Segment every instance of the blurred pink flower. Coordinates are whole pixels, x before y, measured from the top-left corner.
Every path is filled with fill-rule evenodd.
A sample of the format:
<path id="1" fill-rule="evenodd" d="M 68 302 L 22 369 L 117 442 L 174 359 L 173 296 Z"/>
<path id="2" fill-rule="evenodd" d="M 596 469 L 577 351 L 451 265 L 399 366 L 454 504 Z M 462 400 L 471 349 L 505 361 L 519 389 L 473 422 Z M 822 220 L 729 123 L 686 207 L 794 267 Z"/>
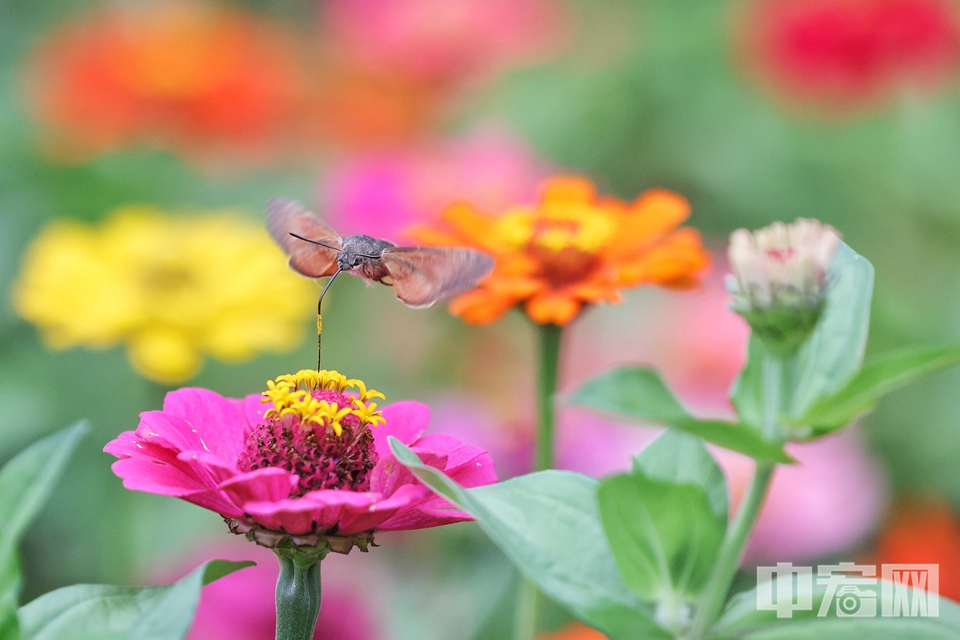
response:
<path id="1" fill-rule="evenodd" d="M 438 80 L 477 74 L 498 68 L 546 58 L 558 51 L 564 40 L 568 18 L 564 5 L 557 0 L 327 0 L 322 3 L 325 21 L 334 39 L 341 42 L 345 50 L 376 69 L 388 68 L 418 78 Z"/>
<path id="2" fill-rule="evenodd" d="M 657 430 L 629 425 L 602 418 L 588 411 L 575 408 L 565 408 L 558 417 L 557 434 L 557 468 L 599 477 L 629 469 L 632 457 L 657 436 Z M 489 453 L 495 464 L 498 477 L 504 479 L 531 472 L 532 464 L 534 433 L 532 417 L 507 421 L 500 420 L 479 399 L 461 396 L 446 398 L 432 403 L 434 418 L 429 432 L 441 432 L 476 443 Z"/>
<path id="3" fill-rule="evenodd" d="M 845 111 L 887 97 L 905 86 L 920 88 L 938 88 L 956 71 L 960 62 L 960 19 L 956 3 L 950 0 L 754 0 L 743 5 L 740 33 L 741 47 L 747 63 L 760 79 L 792 100 Z"/>
<path id="4" fill-rule="evenodd" d="M 388 404 L 380 413 L 370 399 L 380 394 L 336 372 L 304 371 L 269 382 L 269 392 L 235 401 L 203 389 L 181 389 L 167 394 L 162 411 L 143 412 L 137 430 L 123 433 L 103 449 L 120 459 L 111 467 L 129 489 L 178 497 L 223 515 L 235 533 L 252 532 L 257 541 L 270 547 L 285 535 L 327 537 L 328 541 L 345 545 L 344 553 L 370 536 L 374 530 L 418 529 L 472 519 L 426 488 L 391 455 L 386 438 L 392 435 L 412 448 L 426 462 L 468 487 L 497 481 L 488 453 L 445 435 L 421 436 L 429 421 L 429 407 L 413 401 Z M 357 395 L 344 395 L 349 387 L 357 387 Z M 265 407 L 263 395 L 273 404 Z"/>
<path id="5" fill-rule="evenodd" d="M 196 559 L 193 565 L 210 559 L 241 560 L 254 560 L 257 565 L 232 574 L 207 586 L 203 590 L 193 623 L 185 640 L 274 640 L 276 619 L 274 596 L 279 567 L 276 557 L 270 551 L 254 546 L 223 545 L 211 549 Z M 370 581 L 362 584 L 352 578 L 359 567 L 346 567 L 339 563 L 350 564 L 350 558 L 328 559 L 323 563 L 322 590 L 322 605 L 313 640 L 376 640 L 382 637 L 377 620 L 377 614 L 370 600 Z"/>
<path id="6" fill-rule="evenodd" d="M 870 455 L 855 430 L 848 429 L 836 435 L 809 443 L 789 443 L 785 450 L 799 462 L 794 465 L 780 465 L 777 469 L 756 527 L 747 546 L 744 563 L 748 565 L 774 564 L 778 562 L 807 562 L 851 549 L 865 538 L 876 527 L 882 514 L 886 499 L 885 479 L 879 463 Z M 753 473 L 754 464 L 751 459 L 723 450 L 713 450 L 726 473 L 733 503 L 738 503 Z"/>
<path id="7" fill-rule="evenodd" d="M 331 223 L 343 234 L 364 233 L 396 241 L 401 240 L 403 228 L 433 216 L 455 200 L 467 200 L 484 209 L 498 210 L 510 205 L 534 200 L 539 181 L 549 172 L 547 168 L 521 140 L 499 132 L 482 131 L 465 138 L 423 143 L 417 146 L 369 152 L 345 158 L 334 165 L 321 181 L 319 198 Z"/>
<path id="8" fill-rule="evenodd" d="M 564 389 L 574 389 L 591 377 L 616 366 L 643 364 L 657 369 L 688 406 L 695 411 L 713 416 L 733 416 L 733 410 L 727 394 L 745 361 L 749 328 L 742 318 L 729 309 L 730 299 L 721 278 L 727 270 L 723 256 L 713 254 L 714 271 L 702 280 L 699 288 L 681 293 L 662 291 L 645 292 L 625 301 L 626 312 L 587 314 L 570 332 L 566 361 L 575 362 L 577 366 L 564 372 Z"/>

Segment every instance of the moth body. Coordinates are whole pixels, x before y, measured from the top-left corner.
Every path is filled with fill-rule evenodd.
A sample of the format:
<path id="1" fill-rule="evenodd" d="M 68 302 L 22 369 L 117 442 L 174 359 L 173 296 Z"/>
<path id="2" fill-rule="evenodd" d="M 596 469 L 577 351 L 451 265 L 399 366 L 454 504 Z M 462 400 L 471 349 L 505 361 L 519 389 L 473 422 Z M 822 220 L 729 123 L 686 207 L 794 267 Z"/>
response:
<path id="1" fill-rule="evenodd" d="M 388 271 L 382 260 L 383 250 L 397 245 L 387 241 L 360 234 L 344 237 L 342 247 L 337 256 L 337 265 L 339 269 L 365 279 L 380 282 L 389 276 Z"/>

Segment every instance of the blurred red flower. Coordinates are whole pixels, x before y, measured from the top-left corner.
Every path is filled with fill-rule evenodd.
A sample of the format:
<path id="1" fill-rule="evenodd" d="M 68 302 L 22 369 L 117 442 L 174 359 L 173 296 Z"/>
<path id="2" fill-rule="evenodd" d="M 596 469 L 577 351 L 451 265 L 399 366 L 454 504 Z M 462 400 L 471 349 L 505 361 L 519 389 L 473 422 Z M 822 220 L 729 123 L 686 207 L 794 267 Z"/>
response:
<path id="1" fill-rule="evenodd" d="M 848 111 L 887 97 L 906 87 L 924 89 L 940 88 L 957 69 L 960 62 L 960 21 L 956 3 L 949 0 L 753 0 L 743 6 L 739 32 L 740 46 L 749 68 L 761 80 L 791 100 L 841 111 Z"/>
<path id="2" fill-rule="evenodd" d="M 880 564 L 939 564 L 939 595 L 960 602 L 960 517 L 946 500 L 937 496 L 923 496 L 903 500 L 893 511 L 887 523 L 881 532 L 871 563 Z"/>
<path id="3" fill-rule="evenodd" d="M 206 153 L 213 147 L 227 152 L 240 151 L 255 156 L 268 152 L 283 135 L 291 113 L 296 109 L 306 81 L 298 65 L 298 53 L 288 30 L 238 9 L 216 4 L 169 2 L 107 7 L 86 18 L 67 22 L 46 37 L 28 64 L 24 80 L 33 114 L 46 128 L 53 151 L 62 156 L 87 156 L 136 143 Z"/>

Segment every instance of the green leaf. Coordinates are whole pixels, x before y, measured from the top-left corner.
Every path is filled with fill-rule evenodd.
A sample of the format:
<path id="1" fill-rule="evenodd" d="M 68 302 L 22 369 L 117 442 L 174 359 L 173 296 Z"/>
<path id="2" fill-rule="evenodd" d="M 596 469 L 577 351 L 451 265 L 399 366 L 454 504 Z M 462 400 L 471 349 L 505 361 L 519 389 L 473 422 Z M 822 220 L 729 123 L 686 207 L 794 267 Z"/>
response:
<path id="1" fill-rule="evenodd" d="M 573 393 L 569 401 L 574 404 L 583 406 L 607 413 L 619 418 L 634 421 L 650 421 L 662 423 L 689 433 L 726 448 L 755 458 L 787 462 L 792 461 L 778 444 L 764 440 L 758 432 L 739 424 L 716 420 L 701 420 L 693 417 L 673 394 L 656 371 L 648 367 L 635 366 L 616 369 L 594 377 Z"/>
<path id="2" fill-rule="evenodd" d="M 728 494 L 724 474 L 704 445 L 701 439 L 673 429 L 668 429 L 634 458 L 633 469 L 651 479 L 668 481 L 674 484 L 692 484 L 703 489 L 712 510 L 722 522 L 726 522 L 728 517 Z"/>
<path id="3" fill-rule="evenodd" d="M 16 613 L 21 579 L 17 554 L 19 541 L 29 525 L 46 502 L 79 440 L 90 429 L 83 421 L 44 438 L 30 446 L 7 463 L 0 472 L 0 640 L 14 640 L 19 637 Z"/>
<path id="4" fill-rule="evenodd" d="M 845 244 L 841 244 L 831 266 L 826 305 L 822 316 L 809 340 L 803 345 L 793 359 L 792 369 L 796 386 L 789 415 L 800 416 L 815 402 L 834 393 L 849 381 L 861 366 L 868 336 L 874 270 L 871 264 Z"/>
<path id="5" fill-rule="evenodd" d="M 673 603 L 695 598 L 708 579 L 724 535 L 726 520 L 714 512 L 704 490 L 696 484 L 680 484 L 648 478 L 638 469 L 632 473 L 610 477 L 600 484 L 598 495 L 600 517 L 614 556 L 628 586 L 642 599 Z"/>
<path id="6" fill-rule="evenodd" d="M 224 576 L 255 564 L 251 562 L 232 562 L 217 560 L 203 565 L 177 583 L 151 587 L 130 587 L 106 585 L 74 585 L 47 593 L 21 608 L 19 612 L 23 640 L 43 640 L 121 638 L 128 640 L 180 640 L 185 636 L 191 624 L 202 587 Z"/>
<path id="7" fill-rule="evenodd" d="M 860 415 L 871 410 L 880 397 L 921 378 L 960 364 L 960 346 L 925 348 L 886 356 L 866 365 L 843 387 L 836 393 L 813 404 L 802 417 L 793 421 L 794 425 L 811 427 L 814 435 L 821 435 L 844 426 Z"/>
<path id="8" fill-rule="evenodd" d="M 599 520 L 596 501 L 597 481 L 581 474 L 562 471 L 542 471 L 492 485 L 466 489 L 461 487 L 438 470 L 423 463 L 410 449 L 391 436 L 390 446 L 396 458 L 433 490 L 473 516 L 491 539 L 522 572 L 536 583 L 544 593 L 569 609 L 576 617 L 601 630 L 614 640 L 637 638 L 670 638 L 669 634 L 651 620 L 651 612 L 643 607 L 624 584 Z"/>
<path id="9" fill-rule="evenodd" d="M 937 598 L 939 610 L 937 617 L 882 617 L 883 596 L 881 583 L 874 585 L 858 585 L 860 603 L 872 598 L 876 604 L 876 617 L 837 617 L 835 597 L 824 618 L 818 616 L 819 609 L 827 593 L 826 585 L 814 584 L 811 605 L 803 610 L 794 610 L 790 617 L 778 618 L 775 610 L 758 610 L 756 589 L 739 594 L 729 602 L 726 610 L 713 631 L 719 636 L 756 640 L 843 640 L 849 638 L 868 638 L 872 640 L 899 640 L 916 638 L 926 640 L 960 640 L 960 605 L 944 598 Z M 925 593 L 906 588 L 907 597 L 910 602 L 916 597 L 928 597 Z M 774 579 L 772 589 L 776 592 L 778 579 Z M 795 595 L 792 601 L 798 601 Z"/>

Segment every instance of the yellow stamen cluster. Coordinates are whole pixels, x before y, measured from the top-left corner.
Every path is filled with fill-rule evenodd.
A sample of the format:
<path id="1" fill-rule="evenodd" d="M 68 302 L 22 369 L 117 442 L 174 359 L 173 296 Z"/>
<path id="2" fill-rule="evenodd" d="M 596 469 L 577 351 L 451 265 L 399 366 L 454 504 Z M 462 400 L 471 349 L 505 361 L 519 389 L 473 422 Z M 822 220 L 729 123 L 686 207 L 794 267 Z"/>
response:
<path id="1" fill-rule="evenodd" d="M 347 415 L 356 415 L 364 425 L 377 426 L 385 421 L 372 398 L 386 399 L 383 393 L 367 388 L 362 380 L 350 379 L 336 371 L 301 370 L 295 374 L 285 374 L 267 382 L 267 391 L 263 392 L 262 403 L 272 403 L 272 407 L 265 412 L 265 417 L 293 415 L 299 418 L 301 425 L 317 425 L 331 428 L 337 436 L 342 435 L 343 429 L 341 422 Z M 338 403 L 314 398 L 313 391 L 325 390 L 343 394 L 355 389 L 357 396 L 348 396 L 353 406 L 341 408 Z"/>
<path id="2" fill-rule="evenodd" d="M 496 222 L 497 232 L 511 246 L 518 249 L 534 243 L 539 248 L 554 252 L 559 252 L 567 248 L 573 248 L 586 253 L 595 253 L 602 249 L 610 240 L 615 231 L 616 225 L 607 212 L 599 208 L 579 203 L 555 203 L 553 206 L 536 210 L 521 208 L 509 211 Z"/>

